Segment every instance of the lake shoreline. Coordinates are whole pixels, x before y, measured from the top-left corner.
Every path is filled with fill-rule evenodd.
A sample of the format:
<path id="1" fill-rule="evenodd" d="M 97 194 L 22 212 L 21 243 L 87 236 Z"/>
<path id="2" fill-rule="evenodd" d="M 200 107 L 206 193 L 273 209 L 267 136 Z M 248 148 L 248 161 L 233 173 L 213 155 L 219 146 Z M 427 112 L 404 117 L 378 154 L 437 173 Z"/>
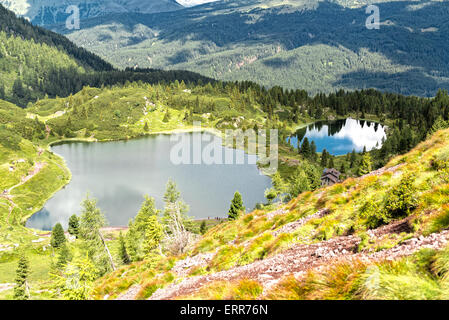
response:
<path id="1" fill-rule="evenodd" d="M 150 153 L 160 154 L 158 161 L 154 163 L 155 168 L 161 168 L 161 161 L 165 163 L 168 161 L 166 170 L 163 179 L 168 179 L 173 174 L 181 181 L 181 185 L 184 184 L 183 189 L 190 190 L 186 186 L 185 174 L 179 173 L 185 169 L 172 169 L 173 163 L 168 160 L 171 148 L 171 144 L 169 136 L 175 134 L 185 134 L 201 132 L 209 134 L 208 141 L 212 134 L 221 138 L 221 131 L 212 128 L 194 127 L 190 128 L 182 128 L 153 132 L 130 139 L 111 139 L 106 141 L 102 140 L 95 140 L 91 138 L 82 139 L 60 139 L 49 144 L 48 151 L 58 158 L 58 163 L 70 173 L 70 180 L 65 180 L 66 183 L 52 193 L 44 202 L 43 206 L 38 209 L 33 210 L 33 214 L 27 215 L 25 223 L 27 228 L 38 230 L 48 230 L 51 225 L 55 223 L 56 219 L 67 222 L 67 210 L 75 212 L 79 211 L 78 206 L 76 210 L 73 205 L 69 208 L 62 207 L 59 214 L 58 204 L 61 200 L 61 196 L 55 199 L 53 199 L 61 190 L 66 188 L 71 185 L 71 187 L 64 191 L 62 197 L 66 199 L 71 199 L 78 204 L 79 200 L 79 192 L 82 188 L 94 191 L 96 183 L 87 183 L 88 176 L 97 172 L 91 170 L 85 171 L 82 175 L 82 180 L 77 179 L 73 182 L 72 172 L 80 172 L 74 164 L 71 157 L 68 157 L 72 154 L 66 152 L 73 147 L 56 148 L 56 146 L 64 145 L 78 142 L 82 144 L 75 148 L 76 154 L 83 155 L 91 142 L 118 142 L 117 147 L 115 145 L 103 148 L 98 146 L 93 150 L 109 150 L 107 154 L 109 154 L 124 155 L 116 164 L 111 164 L 111 166 L 117 166 L 124 168 L 120 163 L 124 165 L 135 159 L 142 159 L 137 152 L 135 155 L 132 151 L 127 157 L 127 143 L 124 141 L 135 141 L 137 145 L 160 146 L 155 149 L 149 146 Z M 206 184 L 209 176 L 216 173 L 218 181 L 225 182 L 222 188 L 220 183 L 215 184 L 218 185 L 210 190 L 214 190 L 212 199 L 219 205 L 214 207 L 210 204 L 204 208 L 199 201 L 197 194 L 204 198 L 209 189 L 199 188 L 197 192 L 188 191 L 186 195 L 189 198 L 187 199 L 192 205 L 191 218 L 199 221 L 206 220 L 215 221 L 215 216 L 219 219 L 225 218 L 228 208 L 223 207 L 228 204 L 224 198 L 231 197 L 229 191 L 231 188 L 235 193 L 235 190 L 246 190 L 248 205 L 252 206 L 264 201 L 263 189 L 271 187 L 271 180 L 255 162 L 245 163 L 251 166 L 251 170 L 245 167 L 239 168 L 235 168 L 227 166 L 222 170 L 216 168 L 208 169 L 203 171 L 199 168 L 192 171 L 187 167 L 187 172 L 196 172 L 191 178 L 198 176 L 194 185 L 200 186 L 202 182 L 197 182 L 204 180 Z M 156 195 L 156 198 L 159 199 L 160 187 L 166 184 L 166 180 L 163 182 L 155 180 L 145 180 L 152 183 L 139 183 L 140 188 L 138 193 Z M 102 204 L 102 208 L 110 215 L 109 218 L 112 226 L 117 227 L 123 226 L 120 222 L 121 218 L 116 215 L 116 209 L 105 204 L 102 195 L 99 199 Z M 121 200 L 123 204 L 122 208 L 127 211 L 126 217 L 131 218 L 135 216 L 136 212 L 135 208 L 137 197 L 135 193 L 129 206 L 126 204 L 126 200 Z M 100 153 L 87 153 L 85 157 L 82 157 L 83 161 L 77 160 L 78 163 L 84 163 L 84 167 L 91 167 L 90 162 L 84 162 L 102 158 L 100 156 L 103 151 L 97 151 Z M 258 183 L 259 187 L 253 189 L 244 186 L 254 179 L 253 175 L 264 176 L 263 183 Z M 142 170 L 135 166 L 125 170 L 120 170 L 119 177 L 128 174 L 134 177 L 136 176 L 136 171 Z M 233 152 L 245 153 L 246 158 L 248 154 L 245 150 L 237 151 L 242 148 L 228 148 L 231 146 L 226 146 L 222 141 L 217 139 L 215 145 L 221 148 L 233 149 Z M 237 175 L 243 178 L 240 179 L 232 176 L 231 172 L 241 172 Z M 160 137 L 155 140 L 150 139 L 151 142 L 144 142 L 149 137 Z M 203 217 L 208 214 L 212 214 L 210 220 Z M 106 185 L 110 186 L 113 180 L 107 180 Z M 29 220 L 39 213 L 39 216 L 32 220 Z M 92 162 L 93 168 L 97 167 L 94 161 Z M 199 172 L 207 172 L 206 177 Z M 50 214 L 41 209 L 46 209 L 52 213 Z M 231 177 L 222 180 L 223 173 L 225 177 Z M 223 191 L 226 196 L 220 196 Z M 223 201 L 216 202 L 221 197 Z M 71 196 L 72 192 L 75 192 L 74 197 Z M 136 149 L 131 146 L 131 151 Z M 149 174 L 147 169 L 145 176 Z M 64 174 L 64 177 L 68 177 L 68 174 Z M 130 181 L 134 181 L 134 178 L 130 178 Z M 118 179 L 113 176 L 112 179 Z M 145 140 L 140 142 L 137 140 Z M 98 192 L 94 194 L 102 194 Z M 50 205 L 46 204 L 50 201 Z M 126 222 L 122 220 L 126 226 Z M 140 181 L 139 178 L 135 181 Z M 137 177 L 144 177 L 138 175 Z M 86 143 L 84 147 L 82 145 Z M 115 157 L 109 159 L 115 159 Z"/>

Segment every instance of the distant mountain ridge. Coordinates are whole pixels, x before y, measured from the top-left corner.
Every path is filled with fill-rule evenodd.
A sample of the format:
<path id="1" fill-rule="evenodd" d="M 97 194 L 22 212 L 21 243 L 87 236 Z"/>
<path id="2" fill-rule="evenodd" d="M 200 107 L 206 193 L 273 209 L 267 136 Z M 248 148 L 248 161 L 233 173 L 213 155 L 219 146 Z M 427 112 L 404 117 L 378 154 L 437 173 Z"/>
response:
<path id="1" fill-rule="evenodd" d="M 34 20 L 33 23 L 44 23 L 47 28 L 65 35 L 76 44 L 97 54 L 118 68 L 149 68 L 187 70 L 223 81 L 251 80 L 268 87 L 279 86 L 294 89 L 304 89 L 311 93 L 370 88 L 386 91 L 424 96 L 433 96 L 439 88 L 449 89 L 449 37 L 449 1 L 355 0 L 222 0 L 218 1 L 188 0 L 178 1 L 189 8 L 183 7 L 173 0 L 152 0 L 151 3 L 173 3 L 181 10 L 168 10 L 164 12 L 148 13 L 133 9 L 137 1 L 126 2 L 128 12 L 110 10 L 97 15 L 92 11 L 82 9 L 81 30 L 67 30 L 65 23 L 65 16 L 61 14 L 61 21 L 54 23 L 52 19 Z M 370 4 L 376 4 L 380 10 L 380 30 L 366 28 L 367 13 L 365 8 Z M 125 0 L 99 0 L 92 3 L 120 3 Z"/>
<path id="2" fill-rule="evenodd" d="M 139 66 L 145 68 L 182 69 L 200 73 L 206 76 L 228 81 L 251 80 L 269 87 L 276 86 L 305 89 L 311 93 L 369 88 L 423 96 L 433 96 L 439 88 L 449 88 L 449 38 L 445 35 L 449 34 L 449 1 L 406 1 L 384 0 L 371 1 L 337 0 L 330 1 L 320 0 L 223 0 L 180 10 L 154 14 L 114 14 L 83 20 L 81 30 L 71 31 L 66 29 L 64 25 L 49 26 L 52 30 L 66 34 L 75 43 L 96 53 L 119 68 Z M 380 30 L 368 29 L 365 24 L 368 17 L 366 6 L 374 2 L 380 9 Z"/>
<path id="3" fill-rule="evenodd" d="M 0 0 L 0 4 L 13 11 L 19 15 L 25 17 L 35 24 L 40 25 L 46 25 L 64 22 L 70 14 L 66 12 L 67 8 L 72 5 L 76 5 L 79 9 L 81 19 L 96 17 L 114 13 L 151 13 L 177 10 L 184 7 L 174 0 L 96 0 L 92 1 L 80 0 Z"/>

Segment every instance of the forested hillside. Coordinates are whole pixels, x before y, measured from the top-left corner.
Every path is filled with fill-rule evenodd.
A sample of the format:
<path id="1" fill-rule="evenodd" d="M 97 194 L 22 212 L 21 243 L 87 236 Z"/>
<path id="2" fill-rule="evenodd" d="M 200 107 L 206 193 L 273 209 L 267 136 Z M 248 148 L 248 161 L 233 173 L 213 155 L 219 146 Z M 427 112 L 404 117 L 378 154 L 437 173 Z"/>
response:
<path id="1" fill-rule="evenodd" d="M 365 10 L 370 1 L 299 1 L 239 0 L 235 1 L 220 1 L 172 12 L 146 15 L 139 14 L 111 15 L 99 18 L 83 20 L 81 30 L 72 31 L 66 30 L 64 25 L 51 27 L 65 34 L 76 43 L 100 55 L 118 67 L 143 67 L 191 70 L 220 80 L 251 80 L 267 86 L 279 85 L 288 88 L 302 88 L 312 93 L 333 91 L 340 88 L 349 89 L 375 88 L 387 91 L 425 96 L 434 95 L 439 88 L 449 88 L 447 41 L 449 5 L 447 1 L 427 1 L 419 3 L 410 1 L 376 1 L 380 9 L 381 26 L 379 30 L 366 28 L 365 23 L 368 16 Z"/>
<path id="2" fill-rule="evenodd" d="M 14 36 L 19 37 L 23 40 L 32 40 L 36 43 L 45 44 L 51 47 L 57 47 L 59 50 L 77 60 L 77 62 L 86 68 L 98 71 L 105 71 L 114 69 L 111 65 L 89 51 L 79 47 L 63 36 L 50 31 L 44 28 L 35 26 L 31 24 L 23 18 L 17 18 L 13 12 L 0 5 L 0 31 L 4 32 L 9 36 Z"/>
<path id="3" fill-rule="evenodd" d="M 179 81 L 192 82 L 201 81 L 205 83 L 213 80 L 188 71 L 163 71 L 155 69 L 129 69 L 122 71 L 116 70 L 108 63 L 86 50 L 78 47 L 63 36 L 39 27 L 34 26 L 22 18 L 17 18 L 14 14 L 0 5 L 0 99 L 8 100 L 24 108 L 29 103 L 45 97 L 67 96 L 80 90 L 87 85 L 99 87 L 119 83 L 123 84 L 128 81 L 140 81 L 151 83 Z"/>

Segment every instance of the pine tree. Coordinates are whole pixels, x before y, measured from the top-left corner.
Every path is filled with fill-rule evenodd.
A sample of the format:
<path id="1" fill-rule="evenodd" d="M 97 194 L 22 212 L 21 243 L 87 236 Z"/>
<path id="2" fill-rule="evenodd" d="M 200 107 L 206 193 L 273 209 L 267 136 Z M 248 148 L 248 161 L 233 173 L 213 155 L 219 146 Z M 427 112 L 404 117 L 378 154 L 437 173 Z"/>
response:
<path id="1" fill-rule="evenodd" d="M 101 211 L 97 206 L 97 201 L 94 199 L 90 199 L 88 194 L 85 199 L 82 203 L 82 210 L 79 222 L 79 235 L 81 239 L 86 240 L 97 240 L 99 237 L 99 230 L 106 225 L 106 220 L 103 213 Z"/>
<path id="2" fill-rule="evenodd" d="M 12 91 L 14 96 L 19 98 L 23 98 L 25 94 L 22 82 L 20 78 L 17 78 L 14 83 Z"/>
<path id="3" fill-rule="evenodd" d="M 353 168 L 355 164 L 357 159 L 355 149 L 353 149 L 353 150 L 350 157 L 350 167 Z"/>
<path id="4" fill-rule="evenodd" d="M 329 159 L 329 162 L 328 167 L 330 168 L 334 168 L 335 166 L 334 162 L 334 158 L 332 155 Z"/>
<path id="5" fill-rule="evenodd" d="M 166 111 L 168 112 L 166 112 L 162 121 L 165 123 L 168 123 L 170 121 L 171 117 L 169 110 Z"/>
<path id="6" fill-rule="evenodd" d="M 52 231 L 50 243 L 53 248 L 60 248 L 66 241 L 66 239 L 62 225 L 59 223 L 57 223 L 54 227 Z"/>
<path id="7" fill-rule="evenodd" d="M 66 243 L 64 243 L 58 251 L 58 256 L 56 264 L 56 269 L 59 270 L 63 270 L 64 268 L 71 259 L 71 255 L 70 250 Z"/>
<path id="8" fill-rule="evenodd" d="M 358 170 L 358 175 L 361 176 L 367 174 L 372 171 L 372 164 L 371 157 L 369 153 L 365 153 L 362 157 L 362 160 Z"/>
<path id="9" fill-rule="evenodd" d="M 302 144 L 301 149 L 301 154 L 306 158 L 310 157 L 311 153 L 311 151 L 309 141 L 307 137 L 305 137 Z"/>
<path id="10" fill-rule="evenodd" d="M 167 183 L 166 187 L 166 191 L 163 198 L 165 203 L 163 218 L 163 223 L 166 227 L 171 224 L 174 216 L 174 211 L 178 212 L 182 221 L 182 226 L 187 230 L 194 230 L 194 225 L 191 219 L 187 215 L 189 210 L 189 206 L 182 200 L 180 193 L 175 182 L 170 179 Z"/>
<path id="11" fill-rule="evenodd" d="M 282 178 L 278 170 L 272 177 L 272 181 L 273 187 L 276 192 L 276 196 L 277 198 L 278 196 L 283 203 L 285 196 L 286 191 L 287 193 L 287 184 Z"/>
<path id="12" fill-rule="evenodd" d="M 178 191 L 176 183 L 173 180 L 169 179 L 166 186 L 166 190 L 163 198 L 165 203 L 174 203 L 179 200 L 180 200 L 180 192 Z"/>
<path id="13" fill-rule="evenodd" d="M 82 239 L 84 243 L 83 245 L 91 258 L 100 275 L 102 275 L 111 270 L 116 269 L 108 247 L 101 233 L 100 229 L 106 225 L 106 220 L 104 215 L 98 207 L 97 209 L 97 200 L 89 198 L 88 194 L 82 205 L 82 211 L 80 216 L 79 235 L 80 239 Z"/>
<path id="14" fill-rule="evenodd" d="M 149 130 L 148 122 L 145 122 L 144 129 L 145 132 L 148 132 Z"/>
<path id="15" fill-rule="evenodd" d="M 320 163 L 322 167 L 326 167 L 328 162 L 328 154 L 326 150 L 327 149 L 323 149 L 321 157 L 321 161 Z"/>
<path id="16" fill-rule="evenodd" d="M 310 145 L 310 151 L 311 159 L 314 161 L 316 161 L 318 157 L 317 154 L 317 149 L 316 145 L 314 141 L 312 141 Z"/>
<path id="17" fill-rule="evenodd" d="M 0 100 L 5 100 L 6 97 L 5 88 L 3 84 L 1 85 L 0 86 Z"/>
<path id="18" fill-rule="evenodd" d="M 200 226 L 200 232 L 203 236 L 207 231 L 207 227 L 206 222 L 207 221 L 203 220 Z"/>
<path id="19" fill-rule="evenodd" d="M 245 210 L 243 203 L 241 194 L 237 191 L 236 191 L 234 195 L 234 197 L 231 202 L 230 208 L 228 212 L 228 216 L 229 220 L 233 220 L 237 219 L 238 215 Z"/>
<path id="20" fill-rule="evenodd" d="M 311 188 L 308 177 L 303 168 L 299 167 L 297 167 L 290 181 L 289 190 L 289 194 L 291 198 L 293 198 L 297 196 L 302 192 L 310 190 Z"/>
<path id="21" fill-rule="evenodd" d="M 156 216 L 151 216 L 148 220 L 146 227 L 145 234 L 145 246 L 146 254 L 150 254 L 151 252 L 152 251 L 158 247 L 160 243 L 163 238 L 164 233 L 163 232 L 163 227 L 159 222 Z"/>
<path id="22" fill-rule="evenodd" d="M 94 280 L 97 278 L 98 271 L 87 254 L 86 256 L 82 257 L 77 256 L 65 269 L 62 275 L 57 274 L 50 274 L 55 281 L 55 287 L 61 290 L 63 297 L 68 300 L 87 300 L 91 298 L 92 289 Z"/>
<path id="23" fill-rule="evenodd" d="M 126 246 L 125 240 L 122 234 L 122 232 L 120 232 L 119 237 L 119 253 L 120 261 L 124 264 L 126 265 L 130 263 L 131 261 L 127 251 Z"/>
<path id="24" fill-rule="evenodd" d="M 29 299 L 29 294 L 27 280 L 29 273 L 29 263 L 26 257 L 22 254 L 19 259 L 18 268 L 17 266 L 15 282 L 17 284 L 14 288 L 14 299 L 19 300 L 25 300 Z"/>
<path id="25" fill-rule="evenodd" d="M 128 233 L 126 235 L 126 245 L 127 251 L 132 261 L 139 261 L 143 259 L 145 255 L 145 235 L 147 226 L 149 221 L 152 216 L 158 216 L 160 211 L 156 209 L 155 200 L 147 195 L 144 196 L 144 201 L 138 213 L 134 219 L 130 221 Z"/>
<path id="26" fill-rule="evenodd" d="M 68 232 L 69 234 L 78 238 L 79 228 L 79 219 L 77 215 L 75 214 L 69 218 L 68 227 Z"/>

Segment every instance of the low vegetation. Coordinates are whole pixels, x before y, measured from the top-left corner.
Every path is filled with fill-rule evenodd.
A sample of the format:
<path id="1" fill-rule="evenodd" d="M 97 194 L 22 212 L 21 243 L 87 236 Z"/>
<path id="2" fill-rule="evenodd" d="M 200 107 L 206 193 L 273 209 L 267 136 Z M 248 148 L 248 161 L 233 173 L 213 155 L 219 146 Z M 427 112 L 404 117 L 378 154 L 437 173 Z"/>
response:
<path id="1" fill-rule="evenodd" d="M 298 244 L 313 244 L 341 236 L 355 235 L 361 239 L 359 252 L 379 252 L 394 247 L 411 238 L 440 232 L 448 228 L 447 188 L 449 183 L 446 172 L 435 169 L 435 161 L 447 162 L 449 130 L 437 132 L 431 139 L 422 143 L 410 152 L 393 159 L 380 173 L 357 179 L 350 179 L 334 186 L 302 194 L 283 205 L 270 205 L 216 226 L 207 232 L 186 255 L 192 259 L 208 255 L 212 257 L 199 265 L 191 268 L 186 275 L 177 273 L 172 259 L 166 271 L 158 271 L 158 278 L 170 273 L 179 282 L 186 277 L 213 274 L 269 258 Z M 303 277 L 287 276 L 262 296 L 268 299 L 444 299 L 446 295 L 445 279 L 447 250 L 424 249 L 410 256 L 391 261 L 350 261 L 338 263 L 321 272 L 312 269 Z M 181 298 L 232 298 L 239 299 L 241 282 L 217 282 L 205 283 L 192 294 L 177 297 Z M 98 283 L 96 297 L 100 298 L 107 293 L 101 288 L 107 286 L 114 297 L 127 290 L 118 290 L 120 283 L 129 281 L 128 277 L 108 275 Z M 404 228 L 400 231 L 374 237 L 368 236 L 367 232 L 382 225 L 404 220 Z M 262 298 L 260 284 L 249 281 L 253 298 Z M 127 287 L 141 284 L 144 278 L 136 277 Z M 127 268 L 151 268 L 148 262 Z M 184 261 L 186 254 L 172 257 L 178 261 Z M 318 211 L 327 209 L 324 215 L 313 215 Z M 107 284 L 112 282 L 116 283 L 113 292 Z M 299 221 L 303 221 L 290 229 L 286 227 Z M 369 285 L 376 280 L 376 286 Z M 158 288 L 165 287 L 160 282 Z M 383 220 L 379 221 L 379 212 Z"/>

